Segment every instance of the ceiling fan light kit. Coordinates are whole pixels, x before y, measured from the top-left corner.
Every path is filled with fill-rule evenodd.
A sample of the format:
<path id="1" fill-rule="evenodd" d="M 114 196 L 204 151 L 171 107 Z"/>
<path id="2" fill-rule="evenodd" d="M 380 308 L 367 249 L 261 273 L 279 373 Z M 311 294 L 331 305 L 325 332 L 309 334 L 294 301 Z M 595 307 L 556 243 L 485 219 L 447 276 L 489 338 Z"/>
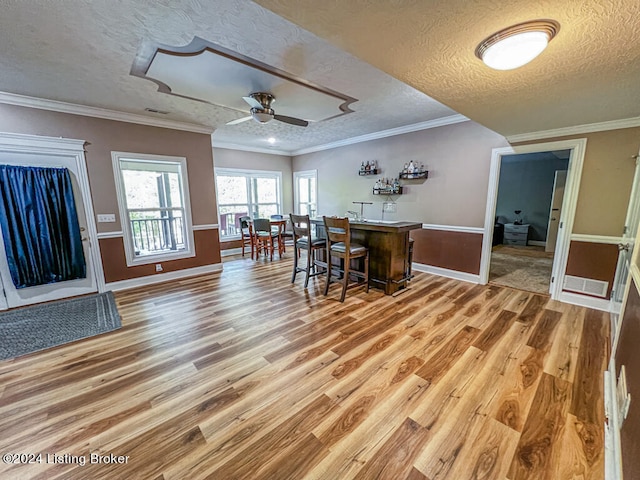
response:
<path id="1" fill-rule="evenodd" d="M 237 119 L 227 123 L 227 125 L 233 125 L 242 123 L 253 118 L 258 123 L 264 124 L 274 119 L 292 125 L 304 127 L 308 126 L 308 121 L 302 119 L 281 115 L 277 115 L 271 107 L 271 104 L 275 101 L 275 97 L 269 93 L 261 92 L 255 92 L 246 97 L 242 97 L 245 101 L 251 107 L 250 112 L 250 116 Z"/>
<path id="2" fill-rule="evenodd" d="M 274 118 L 274 111 L 271 109 L 265 109 L 251 108 L 250 112 L 253 119 L 257 122 L 263 124 L 268 122 Z"/>
<path id="3" fill-rule="evenodd" d="M 560 29 L 560 25 L 556 20 L 545 19 L 525 22 L 506 28 L 488 37 L 479 44 L 475 51 L 475 55 L 491 68 L 498 70 L 509 70 L 518 68 L 528 63 L 538 56 L 544 50 Z"/>

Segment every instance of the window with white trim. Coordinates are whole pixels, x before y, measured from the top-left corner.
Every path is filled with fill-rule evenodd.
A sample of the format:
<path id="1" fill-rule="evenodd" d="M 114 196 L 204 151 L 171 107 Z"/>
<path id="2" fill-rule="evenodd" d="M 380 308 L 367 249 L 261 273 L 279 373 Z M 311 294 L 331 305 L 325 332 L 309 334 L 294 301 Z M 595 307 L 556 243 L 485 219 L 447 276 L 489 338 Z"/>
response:
<path id="1" fill-rule="evenodd" d="M 311 170 L 307 171 L 294 172 L 294 183 L 295 211 L 297 214 L 304 215 L 308 214 L 312 218 L 316 216 L 317 212 L 317 170 Z"/>
<path id="2" fill-rule="evenodd" d="M 221 239 L 228 240 L 240 238 L 241 232 L 239 218 L 243 216 L 248 216 L 252 218 L 268 218 L 273 215 L 282 213 L 282 172 L 246 170 L 227 168 L 215 168 L 216 180 L 216 190 Z"/>
<path id="3" fill-rule="evenodd" d="M 185 157 L 174 157 L 121 152 L 112 152 L 112 157 L 120 215 L 124 237 L 125 252 L 128 266 L 151 263 L 195 256 L 191 218 L 187 173 L 187 165 Z"/>

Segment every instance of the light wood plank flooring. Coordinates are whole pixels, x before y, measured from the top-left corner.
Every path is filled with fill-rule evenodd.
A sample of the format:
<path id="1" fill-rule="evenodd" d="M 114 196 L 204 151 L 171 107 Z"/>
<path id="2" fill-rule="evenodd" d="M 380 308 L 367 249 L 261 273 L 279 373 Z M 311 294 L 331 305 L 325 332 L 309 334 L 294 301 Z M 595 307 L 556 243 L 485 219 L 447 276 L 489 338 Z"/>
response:
<path id="1" fill-rule="evenodd" d="M 552 301 L 548 297 L 497 286 L 479 286 L 417 272 L 409 290 L 395 297 L 360 289 L 349 291 L 344 305 L 338 301 L 339 284 L 331 288 L 328 298 L 321 295 L 324 278 L 311 279 L 308 291 L 303 290 L 303 275 L 291 285 L 291 253 L 287 258 L 271 262 L 242 259 L 224 263 L 224 272 L 116 294 L 124 326 L 119 331 L 0 364 L 0 453 L 44 454 L 39 464 L 0 464 L 0 479 L 328 479 L 451 479 L 603 479 L 603 408 L 602 373 L 606 366 L 609 322 L 603 313 Z M 91 464 L 90 454 L 101 455 L 102 463 Z"/>

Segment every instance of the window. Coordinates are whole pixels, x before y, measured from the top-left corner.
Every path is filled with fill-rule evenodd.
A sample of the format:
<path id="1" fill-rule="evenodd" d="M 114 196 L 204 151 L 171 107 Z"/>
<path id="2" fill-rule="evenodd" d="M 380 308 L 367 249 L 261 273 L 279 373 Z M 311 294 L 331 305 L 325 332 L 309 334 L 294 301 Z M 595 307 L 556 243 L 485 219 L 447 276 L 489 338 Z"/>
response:
<path id="1" fill-rule="evenodd" d="M 121 222 L 125 240 L 125 252 L 128 266 L 195 256 L 194 249 L 188 188 L 186 159 L 182 157 L 172 157 L 116 152 L 112 152 L 112 156 Z"/>
<path id="2" fill-rule="evenodd" d="M 307 171 L 294 172 L 294 180 L 295 210 L 297 214 L 303 215 L 307 214 L 312 218 L 316 216 L 317 212 L 317 170 L 311 170 Z"/>
<path id="3" fill-rule="evenodd" d="M 240 238 L 240 231 L 239 218 L 243 216 L 249 216 L 253 218 L 267 218 L 275 214 L 281 214 L 282 208 L 282 198 L 281 189 L 282 177 L 281 172 L 265 171 L 252 171 L 222 168 L 216 168 L 216 187 L 221 239 L 231 239 Z"/>

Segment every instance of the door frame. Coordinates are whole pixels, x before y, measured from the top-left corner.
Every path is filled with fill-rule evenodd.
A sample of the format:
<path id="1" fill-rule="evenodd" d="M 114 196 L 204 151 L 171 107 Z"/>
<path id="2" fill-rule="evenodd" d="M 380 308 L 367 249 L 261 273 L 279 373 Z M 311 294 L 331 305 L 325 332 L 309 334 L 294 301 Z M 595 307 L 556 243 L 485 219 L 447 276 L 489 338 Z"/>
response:
<path id="1" fill-rule="evenodd" d="M 42 155 L 63 156 L 71 158 L 75 161 L 78 173 L 77 181 L 81 192 L 86 216 L 86 233 L 89 237 L 90 247 L 90 258 L 86 260 L 91 263 L 95 276 L 97 291 L 104 292 L 106 288 L 94 212 L 86 163 L 84 146 L 86 142 L 83 140 L 32 135 L 0 132 L 0 151 L 4 153 L 38 154 Z M 0 309 L 7 308 L 6 304 L 0 303 Z"/>
<path id="2" fill-rule="evenodd" d="M 574 220 L 587 140 L 584 138 L 497 148 L 492 149 L 492 154 L 488 190 L 480 268 L 480 284 L 488 284 L 492 244 L 493 230 L 495 221 L 501 161 L 503 156 L 507 155 L 545 152 L 555 150 L 570 150 L 566 184 L 562 207 L 558 237 L 552 270 L 552 282 L 550 286 L 551 299 L 558 299 L 562 293 Z"/>

